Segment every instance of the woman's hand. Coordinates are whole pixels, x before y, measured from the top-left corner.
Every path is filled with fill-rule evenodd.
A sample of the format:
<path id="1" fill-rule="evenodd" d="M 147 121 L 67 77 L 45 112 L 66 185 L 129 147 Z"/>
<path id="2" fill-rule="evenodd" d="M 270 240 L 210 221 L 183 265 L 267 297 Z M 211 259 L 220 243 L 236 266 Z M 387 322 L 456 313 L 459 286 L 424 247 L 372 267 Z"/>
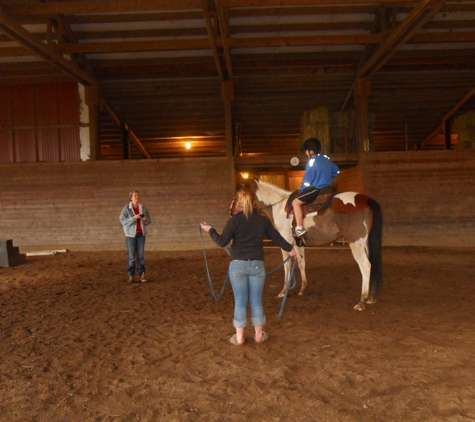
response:
<path id="1" fill-rule="evenodd" d="M 205 222 L 201 222 L 200 225 L 202 230 L 207 231 L 205 232 L 209 232 L 209 231 L 212 227 L 212 226 Z"/>
<path id="2" fill-rule="evenodd" d="M 289 253 L 290 257 L 295 258 L 297 257 L 297 253 L 295 249 L 293 247 L 292 249 Z"/>

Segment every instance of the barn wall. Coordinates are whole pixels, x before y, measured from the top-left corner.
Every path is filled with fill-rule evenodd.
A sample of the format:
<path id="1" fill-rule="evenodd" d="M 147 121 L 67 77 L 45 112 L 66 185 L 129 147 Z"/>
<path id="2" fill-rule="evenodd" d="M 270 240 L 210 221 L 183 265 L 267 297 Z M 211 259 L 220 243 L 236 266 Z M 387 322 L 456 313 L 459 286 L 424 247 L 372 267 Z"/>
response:
<path id="1" fill-rule="evenodd" d="M 141 201 L 150 209 L 153 221 L 147 242 L 147 250 L 200 249 L 201 245 L 198 222 L 205 219 L 221 230 L 228 219 L 227 209 L 233 196 L 234 178 L 233 159 L 218 158 L 46 163 L 0 164 L 0 238 L 12 238 L 22 251 L 43 249 L 100 250 L 125 249 L 123 233 L 118 217 L 123 206 L 127 203 L 129 189 L 141 190 Z M 383 152 L 362 154 L 358 166 L 352 169 L 345 169 L 338 178 L 338 189 L 364 192 L 378 201 L 382 207 L 384 219 L 384 245 L 389 246 L 417 245 L 424 246 L 475 246 L 475 150 L 452 151 Z M 207 241 L 207 247 L 214 246 Z"/>
<path id="2" fill-rule="evenodd" d="M 219 158 L 115 161 L 48 163 L 0 164 L 0 238 L 12 238 L 15 246 L 19 246 L 21 251 L 52 249 L 91 250 L 108 250 L 125 249 L 125 239 L 119 217 L 121 210 L 128 202 L 128 191 L 138 189 L 141 194 L 141 202 L 151 211 L 152 223 L 149 227 L 146 250 L 172 250 L 201 248 L 199 222 L 204 219 L 221 230 L 229 219 L 228 208 L 233 197 L 234 177 L 234 166 L 233 159 Z"/>
<path id="3" fill-rule="evenodd" d="M 353 179 L 361 178 L 363 187 L 362 191 L 375 199 L 381 204 L 384 221 L 384 245 L 389 246 L 403 246 L 403 245 L 452 247 L 465 246 L 475 246 L 475 151 L 471 150 L 457 151 L 382 152 L 361 154 L 357 170 L 361 174 Z M 339 182 L 339 191 L 345 186 L 343 177 Z"/>
<path id="4" fill-rule="evenodd" d="M 44 84 L 25 84 L 9 86 L 0 85 L 0 163 L 51 162 L 80 160 L 80 147 L 79 96 L 77 83 L 46 83 Z"/>

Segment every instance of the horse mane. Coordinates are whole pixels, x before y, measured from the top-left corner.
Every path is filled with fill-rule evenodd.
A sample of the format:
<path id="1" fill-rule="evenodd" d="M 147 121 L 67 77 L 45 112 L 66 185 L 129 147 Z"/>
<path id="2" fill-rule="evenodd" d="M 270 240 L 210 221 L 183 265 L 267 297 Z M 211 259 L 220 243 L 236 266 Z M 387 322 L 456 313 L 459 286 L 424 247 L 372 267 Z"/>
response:
<path id="1" fill-rule="evenodd" d="M 258 182 L 258 187 L 259 185 L 258 191 L 261 195 L 260 199 L 266 202 L 271 203 L 289 196 L 291 192 L 283 189 L 272 184 L 259 179 Z"/>

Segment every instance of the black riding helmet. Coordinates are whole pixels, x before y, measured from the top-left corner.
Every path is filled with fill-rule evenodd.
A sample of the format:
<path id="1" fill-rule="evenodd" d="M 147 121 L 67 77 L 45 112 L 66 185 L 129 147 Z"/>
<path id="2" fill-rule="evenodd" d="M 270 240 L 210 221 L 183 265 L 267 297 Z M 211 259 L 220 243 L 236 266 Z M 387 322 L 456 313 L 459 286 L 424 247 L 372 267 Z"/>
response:
<path id="1" fill-rule="evenodd" d="M 308 138 L 304 143 L 302 149 L 304 151 L 309 151 L 313 150 L 315 154 L 319 154 L 321 151 L 321 142 L 316 138 Z"/>

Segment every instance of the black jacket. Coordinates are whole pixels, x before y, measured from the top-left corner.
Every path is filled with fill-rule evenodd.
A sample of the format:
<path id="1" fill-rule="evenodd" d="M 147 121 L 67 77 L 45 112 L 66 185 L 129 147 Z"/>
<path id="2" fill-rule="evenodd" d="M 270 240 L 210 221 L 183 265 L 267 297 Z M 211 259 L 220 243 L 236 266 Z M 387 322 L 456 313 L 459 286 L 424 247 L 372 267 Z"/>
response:
<path id="1" fill-rule="evenodd" d="M 248 220 L 243 212 L 236 213 L 227 223 L 221 235 L 213 228 L 209 229 L 209 233 L 215 243 L 224 248 L 232 239 L 231 260 L 264 260 L 264 252 L 262 243 L 265 236 L 284 250 L 290 252 L 293 246 L 283 238 L 280 234 L 274 227 L 269 219 L 259 214 L 255 209 Z"/>

